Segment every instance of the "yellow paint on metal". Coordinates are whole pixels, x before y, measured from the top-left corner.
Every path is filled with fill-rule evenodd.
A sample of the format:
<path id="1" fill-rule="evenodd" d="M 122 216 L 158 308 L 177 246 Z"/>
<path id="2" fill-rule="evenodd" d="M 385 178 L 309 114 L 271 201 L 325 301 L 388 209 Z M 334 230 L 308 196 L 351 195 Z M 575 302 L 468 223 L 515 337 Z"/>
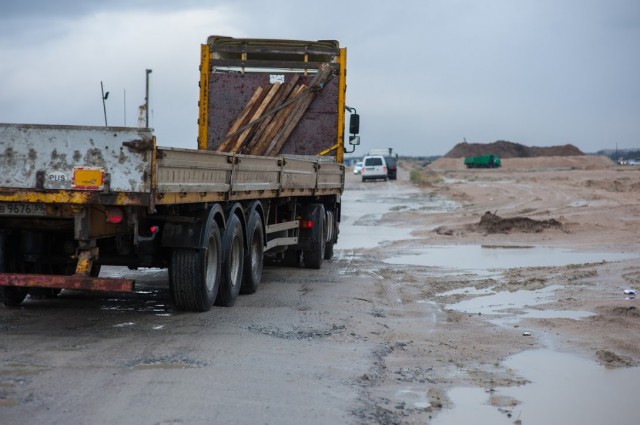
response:
<path id="1" fill-rule="evenodd" d="M 104 185 L 104 169 L 99 167 L 75 167 L 73 171 L 72 188 L 78 190 L 91 190 L 98 191 L 103 189 Z"/>
<path id="2" fill-rule="evenodd" d="M 337 144 L 333 146 L 324 150 L 317 155 L 322 156 L 326 155 L 331 152 L 339 148 L 340 146 L 341 145 Z"/>
<path id="3" fill-rule="evenodd" d="M 336 147 L 336 162 L 343 163 L 344 159 L 344 145 L 345 109 L 346 81 L 346 66 L 347 48 L 341 48 L 339 52 L 339 76 L 338 99 L 338 120 L 337 124 L 338 128 Z"/>
<path id="4" fill-rule="evenodd" d="M 100 201 L 100 193 L 89 191 L 77 191 L 61 190 L 44 192 L 25 190 L 20 191 L 4 192 L 0 194 L 0 202 L 23 202 L 34 203 L 57 204 L 70 204 L 83 205 L 95 203 L 104 203 Z M 115 196 L 114 202 L 109 204 L 115 205 L 132 206 L 145 206 L 149 203 L 147 194 L 138 194 L 134 193 L 118 192 Z"/>
<path id="5" fill-rule="evenodd" d="M 198 135 L 198 149 L 203 150 L 208 150 L 208 117 L 209 95 L 210 62 L 211 58 L 211 52 L 208 44 L 201 44 L 201 51 L 200 76 L 199 118 L 198 123 L 199 128 Z"/>
<path id="6" fill-rule="evenodd" d="M 92 262 L 89 260 L 85 258 L 78 260 L 76 268 L 76 274 L 84 275 L 88 275 L 91 269 Z"/>

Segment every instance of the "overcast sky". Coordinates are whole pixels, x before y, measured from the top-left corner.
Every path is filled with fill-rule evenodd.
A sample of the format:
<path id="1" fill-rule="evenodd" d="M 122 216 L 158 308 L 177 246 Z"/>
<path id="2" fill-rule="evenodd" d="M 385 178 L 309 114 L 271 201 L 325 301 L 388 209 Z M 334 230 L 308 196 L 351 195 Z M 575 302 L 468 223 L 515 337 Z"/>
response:
<path id="1" fill-rule="evenodd" d="M 145 68 L 152 69 L 150 88 L 150 126 L 155 129 L 159 145 L 196 148 L 199 47 L 212 34 L 240 37 L 336 39 L 348 50 L 347 103 L 361 114 L 361 153 L 373 148 L 393 147 L 400 155 L 442 155 L 461 141 L 488 143 L 502 139 L 530 146 L 548 146 L 571 143 L 588 153 L 607 148 L 640 148 L 640 0 L 423 0 L 369 1 L 327 0 L 315 3 L 286 0 L 112 0 L 5 0 L 0 3 L 0 122 L 94 125 L 105 125 L 99 82 L 111 93 L 106 101 L 108 125 L 138 125 L 138 106 L 144 103 Z"/>

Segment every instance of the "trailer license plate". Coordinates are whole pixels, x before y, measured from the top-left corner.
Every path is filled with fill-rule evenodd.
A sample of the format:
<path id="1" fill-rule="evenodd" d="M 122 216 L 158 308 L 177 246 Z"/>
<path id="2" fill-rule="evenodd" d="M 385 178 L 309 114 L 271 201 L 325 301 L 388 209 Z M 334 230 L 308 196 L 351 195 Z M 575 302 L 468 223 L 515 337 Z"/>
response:
<path id="1" fill-rule="evenodd" d="M 47 212 L 46 206 L 44 204 L 24 203 L 0 203 L 0 215 L 7 216 L 45 216 Z"/>

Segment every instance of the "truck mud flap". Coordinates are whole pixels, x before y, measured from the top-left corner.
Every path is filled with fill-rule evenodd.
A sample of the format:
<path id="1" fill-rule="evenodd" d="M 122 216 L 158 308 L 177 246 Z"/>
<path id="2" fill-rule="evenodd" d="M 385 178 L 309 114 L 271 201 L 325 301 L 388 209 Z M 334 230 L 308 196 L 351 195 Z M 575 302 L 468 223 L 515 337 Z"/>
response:
<path id="1" fill-rule="evenodd" d="M 51 275 L 3 273 L 0 276 L 0 286 L 26 287 L 31 288 L 35 287 L 48 288 L 103 291 L 116 292 L 134 292 L 134 281 L 129 279 L 119 278 L 108 278 L 92 277 L 80 275 Z"/>

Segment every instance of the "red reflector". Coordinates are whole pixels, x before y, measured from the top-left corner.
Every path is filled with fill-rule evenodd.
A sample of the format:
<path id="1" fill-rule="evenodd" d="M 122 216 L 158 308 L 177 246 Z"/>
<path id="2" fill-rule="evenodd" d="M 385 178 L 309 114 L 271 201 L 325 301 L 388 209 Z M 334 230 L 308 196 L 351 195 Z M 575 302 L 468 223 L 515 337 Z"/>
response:
<path id="1" fill-rule="evenodd" d="M 124 215 L 122 209 L 118 208 L 107 208 L 106 211 L 106 221 L 113 224 L 117 224 L 122 222 Z"/>
<path id="2" fill-rule="evenodd" d="M 159 227 L 155 225 L 151 226 L 149 230 L 153 234 L 157 233 L 159 231 Z"/>
<path id="3" fill-rule="evenodd" d="M 312 220 L 301 220 L 300 223 L 300 228 L 305 229 L 312 229 L 313 225 L 313 224 Z"/>

